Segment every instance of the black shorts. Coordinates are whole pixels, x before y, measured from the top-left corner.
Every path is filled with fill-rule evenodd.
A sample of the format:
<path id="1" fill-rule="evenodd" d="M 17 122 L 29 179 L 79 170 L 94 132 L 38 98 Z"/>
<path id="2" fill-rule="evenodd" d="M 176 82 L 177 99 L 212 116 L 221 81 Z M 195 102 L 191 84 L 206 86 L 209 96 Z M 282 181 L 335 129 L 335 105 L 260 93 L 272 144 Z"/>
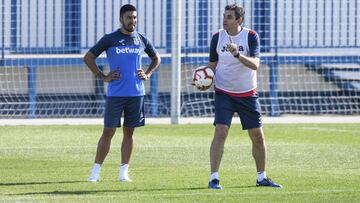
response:
<path id="1" fill-rule="evenodd" d="M 226 125 L 230 127 L 234 113 L 237 112 L 240 118 L 241 123 L 244 130 L 255 128 L 258 128 L 262 126 L 261 115 L 261 111 L 260 104 L 258 101 L 258 96 L 256 95 L 248 97 L 235 97 L 223 93 L 217 92 L 215 94 L 215 119 L 214 124 L 222 124 Z"/>
<path id="2" fill-rule="evenodd" d="M 134 97 L 107 97 L 105 107 L 104 123 L 104 127 L 108 128 L 112 128 L 121 127 L 121 117 L 124 113 L 124 120 L 123 125 L 127 127 L 131 127 L 131 128 L 143 126 L 145 125 L 144 106 L 144 96 L 138 96 Z"/>

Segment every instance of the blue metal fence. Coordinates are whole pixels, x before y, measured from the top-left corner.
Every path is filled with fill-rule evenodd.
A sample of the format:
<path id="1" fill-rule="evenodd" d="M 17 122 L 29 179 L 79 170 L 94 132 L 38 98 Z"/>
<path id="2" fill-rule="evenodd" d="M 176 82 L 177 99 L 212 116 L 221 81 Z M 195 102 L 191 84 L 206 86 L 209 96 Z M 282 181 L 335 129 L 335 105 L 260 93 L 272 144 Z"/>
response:
<path id="1" fill-rule="evenodd" d="M 35 116 L 34 112 L 36 100 L 35 84 L 36 80 L 36 68 L 40 66 L 73 65 L 83 65 L 81 58 L 56 58 L 46 58 L 36 57 L 25 59 L 7 58 L 6 55 L 17 54 L 68 54 L 83 53 L 105 34 L 110 32 L 119 27 L 119 7 L 126 3 L 132 3 L 138 7 L 138 31 L 146 34 L 157 48 L 163 53 L 171 53 L 172 9 L 172 1 L 160 0 L 138 0 L 134 1 L 102 0 L 89 1 L 85 0 L 13 0 L 9 1 L 1 0 L 1 53 L 0 66 L 22 66 L 28 68 L 28 79 L 30 111 L 30 117 Z M 359 15 L 359 5 L 358 0 L 256 0 L 244 1 L 237 1 L 246 11 L 245 25 L 257 31 L 260 35 L 263 53 L 268 51 L 271 55 L 262 57 L 262 63 L 270 66 L 270 90 L 271 116 L 279 115 L 278 92 L 278 65 L 283 64 L 304 64 L 311 65 L 325 63 L 360 63 L 358 55 L 325 56 L 330 49 L 347 48 L 356 49 L 360 48 L 358 29 Z M 212 34 L 222 27 L 221 23 L 223 8 L 231 1 L 183 0 L 183 52 L 187 54 L 192 53 L 207 53 Z M 280 54 L 285 52 L 313 50 L 314 48 L 319 55 L 313 56 L 294 55 L 290 56 Z M 199 59 L 185 57 L 181 60 L 185 63 L 191 63 L 195 61 L 207 61 L 206 56 Z M 152 100 L 157 101 L 157 88 L 152 86 Z M 100 65 L 106 65 L 106 59 L 98 59 Z M 97 82 L 97 92 L 103 86 L 102 82 Z M 164 58 L 163 63 L 170 63 L 170 58 Z M 153 86 L 158 82 L 152 81 Z M 153 113 L 157 107 L 153 106 Z M 144 59 L 145 64 L 149 59 Z"/>
<path id="2" fill-rule="evenodd" d="M 2 31 L 11 30 L 10 36 L 3 34 L 3 49 L 10 50 L 14 53 L 79 53 L 89 48 L 103 35 L 110 32 L 119 27 L 119 9 L 121 5 L 129 1 L 101 0 L 88 1 L 84 0 L 42 0 L 30 1 L 12 0 L 10 1 L 1 1 L 2 15 L 11 15 L 10 21 L 3 20 L 1 27 Z M 261 37 L 263 50 L 267 52 L 276 47 L 289 49 L 300 48 L 360 48 L 358 37 L 359 5 L 358 0 L 348 0 L 344 1 L 336 0 L 327 1 L 319 0 L 264 0 L 254 1 L 237 1 L 246 8 L 246 14 L 245 25 L 257 31 Z M 220 28 L 223 9 L 227 1 L 214 1 L 200 0 L 194 1 L 184 0 L 183 4 L 184 12 L 184 35 L 183 45 L 185 49 L 199 48 L 198 52 L 205 52 L 204 47 L 208 47 L 212 32 L 216 32 Z M 171 37 L 171 9 L 172 1 L 157 0 L 147 1 L 130 1 L 137 6 L 139 11 L 139 25 L 138 30 L 145 33 L 158 49 L 165 49 L 168 53 Z M 9 12 L 4 10 L 4 8 L 11 8 Z"/>

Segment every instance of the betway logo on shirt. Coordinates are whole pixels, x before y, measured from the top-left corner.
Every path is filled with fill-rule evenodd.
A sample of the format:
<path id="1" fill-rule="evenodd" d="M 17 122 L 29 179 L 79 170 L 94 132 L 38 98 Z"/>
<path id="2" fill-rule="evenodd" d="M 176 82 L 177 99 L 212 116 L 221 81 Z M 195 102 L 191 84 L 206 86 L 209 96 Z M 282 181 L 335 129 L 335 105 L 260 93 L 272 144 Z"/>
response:
<path id="1" fill-rule="evenodd" d="M 122 54 L 126 53 L 125 54 L 129 53 L 130 54 L 136 54 L 140 55 L 141 53 L 141 48 L 132 48 L 128 47 L 120 48 L 116 47 L 116 54 Z"/>

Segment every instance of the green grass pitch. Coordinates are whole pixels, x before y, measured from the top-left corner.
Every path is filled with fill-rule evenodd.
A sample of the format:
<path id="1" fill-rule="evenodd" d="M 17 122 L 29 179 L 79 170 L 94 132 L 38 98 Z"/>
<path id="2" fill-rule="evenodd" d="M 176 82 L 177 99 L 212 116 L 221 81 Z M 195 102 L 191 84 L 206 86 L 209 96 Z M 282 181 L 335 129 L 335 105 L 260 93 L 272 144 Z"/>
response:
<path id="1" fill-rule="evenodd" d="M 103 126 L 0 126 L 0 202 L 24 201 L 37 202 L 360 202 L 360 124 L 266 124 L 264 129 L 268 150 L 267 175 L 285 187 L 281 189 L 255 187 L 255 165 L 251 153 L 251 143 L 246 132 L 241 130 L 239 124 L 234 124 L 230 129 L 220 170 L 221 183 L 225 190 L 217 191 L 207 189 L 209 174 L 209 148 L 214 128 L 210 123 L 202 125 L 149 125 L 138 129 L 135 133 L 135 146 L 129 173 L 133 183 L 122 183 L 117 181 L 120 156 L 120 145 L 122 137 L 122 129 L 119 129 L 113 140 L 110 152 L 102 168 L 102 182 L 90 183 L 86 181 L 93 163 L 97 142 Z"/>

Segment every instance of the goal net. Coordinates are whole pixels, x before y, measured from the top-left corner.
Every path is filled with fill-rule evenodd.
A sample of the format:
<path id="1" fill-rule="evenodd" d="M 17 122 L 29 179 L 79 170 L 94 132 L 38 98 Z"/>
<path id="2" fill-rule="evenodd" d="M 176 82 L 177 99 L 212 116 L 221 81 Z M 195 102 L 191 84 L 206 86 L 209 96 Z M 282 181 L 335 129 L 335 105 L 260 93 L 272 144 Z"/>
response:
<path id="1" fill-rule="evenodd" d="M 175 26 L 172 22 L 176 9 L 172 6 L 176 1 L 155 0 L 151 1 L 106 0 L 102 1 L 44 0 L 14 0 L 10 1 L 0 0 L 0 114 L 0 118 L 43 118 L 76 117 L 103 117 L 107 84 L 95 78 L 82 61 L 83 55 L 105 34 L 119 28 L 119 10 L 122 5 L 130 3 L 137 7 L 138 15 L 138 31 L 145 34 L 158 50 L 163 62 L 150 81 L 145 82 L 146 89 L 145 104 L 147 117 L 171 117 L 171 95 L 179 93 L 172 90 L 173 80 L 180 80 L 180 117 L 209 117 L 214 115 L 214 89 L 199 91 L 191 85 L 192 73 L 196 67 L 206 65 L 209 58 L 209 47 L 212 35 L 222 28 L 222 18 L 225 6 L 235 2 L 244 8 L 246 13 L 243 26 L 254 30 L 260 35 L 261 51 L 261 66 L 257 72 L 258 90 L 263 115 L 276 116 L 287 114 L 360 114 L 360 36 L 359 32 L 360 12 L 360 4 L 357 0 L 337 1 L 315 0 L 263 0 L 257 1 L 183 0 L 179 9 L 181 22 L 181 27 L 179 36 L 181 55 L 180 77 L 172 78 L 172 37 Z M 108 69 L 106 57 L 103 53 L 96 61 L 106 73 Z M 145 55 L 142 68 L 146 68 L 150 61 Z"/>

